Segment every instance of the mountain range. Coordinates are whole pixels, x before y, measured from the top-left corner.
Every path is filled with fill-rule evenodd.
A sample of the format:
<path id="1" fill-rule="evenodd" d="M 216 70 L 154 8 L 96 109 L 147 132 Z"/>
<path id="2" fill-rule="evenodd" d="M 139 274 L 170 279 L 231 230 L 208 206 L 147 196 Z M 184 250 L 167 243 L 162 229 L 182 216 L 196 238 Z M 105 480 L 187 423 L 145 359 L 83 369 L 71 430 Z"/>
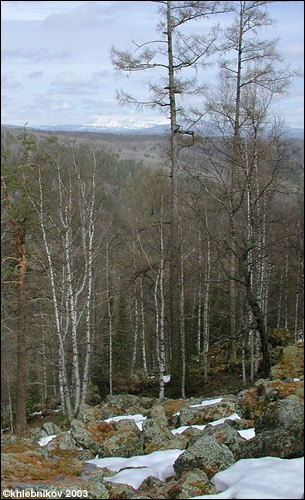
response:
<path id="1" fill-rule="evenodd" d="M 86 132 L 122 134 L 153 135 L 161 135 L 169 131 L 169 125 L 161 124 L 156 124 L 140 127 L 134 127 L 129 122 L 126 126 L 117 124 L 117 125 L 110 124 L 109 126 L 101 125 L 77 125 L 73 124 L 55 125 L 50 125 L 28 126 L 28 129 L 56 132 Z M 286 134 L 288 138 L 304 140 L 304 129 L 300 128 L 287 128 Z M 12 125 L 8 124 L 2 124 L 3 127 L 10 128 L 25 128 L 22 126 Z"/>

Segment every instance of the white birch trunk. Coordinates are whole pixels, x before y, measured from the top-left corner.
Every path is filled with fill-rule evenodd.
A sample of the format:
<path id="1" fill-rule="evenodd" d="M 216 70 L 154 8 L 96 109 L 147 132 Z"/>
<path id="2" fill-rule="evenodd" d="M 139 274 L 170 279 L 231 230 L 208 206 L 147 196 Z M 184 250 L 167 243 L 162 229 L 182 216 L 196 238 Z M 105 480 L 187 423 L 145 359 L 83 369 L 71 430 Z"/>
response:
<path id="1" fill-rule="evenodd" d="M 95 197 L 96 193 L 96 168 L 97 168 L 95 156 L 93 152 L 93 163 L 94 167 L 92 179 L 92 190 L 88 218 L 88 281 L 86 303 L 86 315 L 85 319 L 86 331 L 86 350 L 82 384 L 81 407 L 85 404 L 89 379 L 92 344 L 91 317 L 91 307 L 93 292 L 93 242 L 95 229 L 94 220 Z"/>
<path id="2" fill-rule="evenodd" d="M 107 241 L 106 252 L 106 284 L 107 306 L 108 316 L 109 338 L 109 394 L 112 395 L 113 393 L 113 335 L 112 317 L 111 304 L 111 298 L 109 272 L 110 268 L 109 267 L 109 244 Z"/>
<path id="3" fill-rule="evenodd" d="M 180 288 L 180 335 L 182 367 L 181 378 L 181 395 L 184 400 L 186 396 L 185 390 L 186 374 L 186 357 L 185 334 L 185 309 L 184 286 L 184 259 L 182 247 L 182 230 L 181 223 L 179 223 L 178 232 L 179 230 L 180 246 L 179 244 L 180 252 L 180 274 L 179 278 L 180 284 L 179 282 Z"/>
<path id="4" fill-rule="evenodd" d="M 139 329 L 139 309 L 137 295 L 137 282 L 135 279 L 134 294 L 134 331 L 133 346 L 132 361 L 131 368 L 131 372 L 134 373 L 135 368 L 136 364 L 137 350 L 138 339 Z"/>
<path id="5" fill-rule="evenodd" d="M 210 291 L 211 263 L 211 248 L 209 232 L 208 227 L 208 223 L 207 212 L 206 217 L 207 241 L 207 258 L 205 278 L 205 291 L 203 311 L 203 367 L 204 381 L 207 382 L 208 378 L 208 362 L 209 340 L 209 313 Z"/>
<path id="6" fill-rule="evenodd" d="M 42 339 L 42 356 L 43 364 L 42 362 L 43 378 L 42 398 L 42 402 L 44 403 L 47 400 L 48 396 L 47 374 L 47 359 L 46 352 L 45 339 L 43 334 Z"/>
<path id="7" fill-rule="evenodd" d="M 247 382 L 246 367 L 246 339 L 245 335 L 243 335 L 242 344 L 242 375 L 243 385 L 245 386 Z"/>
<path id="8" fill-rule="evenodd" d="M 279 287 L 279 296 L 277 312 L 277 328 L 279 329 L 281 324 L 282 306 L 282 299 L 283 281 L 283 270 L 281 273 Z"/>
<path id="9" fill-rule="evenodd" d="M 43 214 L 43 195 L 41 175 L 40 168 L 39 171 L 39 180 L 40 202 L 39 208 L 40 224 L 44 244 L 48 262 L 48 270 L 52 294 L 53 309 L 58 341 L 59 367 L 59 390 L 62 409 L 70 420 L 72 416 L 72 410 L 70 396 L 68 386 L 66 368 L 66 363 L 63 334 L 61 324 L 60 311 L 56 291 L 54 268 L 46 232 Z"/>
<path id="10" fill-rule="evenodd" d="M 145 328 L 146 330 L 145 323 L 145 316 L 144 303 L 143 282 L 143 278 L 140 282 L 140 294 L 141 302 L 140 306 L 141 316 L 141 341 L 142 355 L 143 369 L 146 376 L 147 376 L 148 372 L 147 367 L 146 355 L 145 334 Z"/>
<path id="11" fill-rule="evenodd" d="M 161 211 L 160 232 L 160 285 L 160 312 L 159 347 L 159 375 L 160 383 L 159 394 L 159 398 L 164 398 L 165 394 L 164 376 L 165 374 L 165 354 L 166 356 L 165 347 L 165 308 L 164 285 L 164 251 L 163 228 L 163 197 L 162 199 Z"/>
<path id="12" fill-rule="evenodd" d="M 285 276 L 284 295 L 284 326 L 287 330 L 288 328 L 288 277 L 289 265 L 289 261 L 288 252 L 286 252 L 285 261 Z M 287 240 L 287 236 L 286 239 L 286 246 L 288 245 Z"/>
<path id="13" fill-rule="evenodd" d="M 198 363 L 200 367 L 201 357 L 201 332 L 202 298 L 202 243 L 201 234 L 199 231 L 198 235 L 199 245 L 198 260 L 199 266 L 199 270 L 198 297 L 198 305 L 197 328 L 197 343 Z"/>

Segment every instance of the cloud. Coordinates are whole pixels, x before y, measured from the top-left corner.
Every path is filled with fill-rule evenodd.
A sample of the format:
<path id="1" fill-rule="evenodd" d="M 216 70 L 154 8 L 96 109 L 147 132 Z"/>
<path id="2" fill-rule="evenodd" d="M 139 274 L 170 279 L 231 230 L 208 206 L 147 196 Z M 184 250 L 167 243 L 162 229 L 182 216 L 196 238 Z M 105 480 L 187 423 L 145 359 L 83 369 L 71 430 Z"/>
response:
<path id="1" fill-rule="evenodd" d="M 18 81 L 14 79 L 13 74 L 12 72 L 6 72 L 8 73 L 3 73 L 1 77 L 1 85 L 2 89 L 5 89 L 6 88 L 10 90 L 18 89 L 22 88 L 22 84 Z"/>
<path id="2" fill-rule="evenodd" d="M 106 70 L 99 72 L 94 72 L 86 74 L 77 74 L 74 72 L 62 72 L 57 75 L 56 79 L 51 82 L 52 85 L 56 86 L 56 89 L 51 90 L 50 94 L 58 93 L 79 95 L 84 93 L 89 94 L 101 87 L 105 80 L 111 76 L 111 71 Z"/>
<path id="3" fill-rule="evenodd" d="M 82 28 L 99 28 L 100 26 L 99 19 L 103 13 L 104 10 L 102 6 L 95 2 L 90 1 L 82 5 L 71 11 L 56 13 L 52 14 L 45 19 L 43 26 L 46 29 L 50 29 L 54 30 L 61 29 L 67 29 L 67 26 L 72 27 L 72 26 L 77 29 Z"/>
<path id="4" fill-rule="evenodd" d="M 33 1 L 1 1 L 1 16 L 2 22 L 5 21 L 43 21 L 55 10 L 61 11 L 71 9 L 71 1 Z M 73 5 L 81 4 L 84 2 L 74 0 Z"/>
<path id="5" fill-rule="evenodd" d="M 66 101 L 62 101 L 60 102 L 56 102 L 50 103 L 50 107 L 51 111 L 67 111 L 71 109 L 72 107 L 71 103 L 65 102 Z"/>
<path id="6" fill-rule="evenodd" d="M 34 62 L 48 62 L 58 60 L 68 59 L 72 57 L 71 51 L 65 49 L 57 52 L 53 52 L 48 49 L 44 48 L 24 47 L 12 49 L 6 49 L 1 52 L 1 56 L 3 60 L 7 58 L 10 59 L 23 59 L 30 60 Z"/>
<path id="7" fill-rule="evenodd" d="M 286 56 L 295 57 L 302 57 L 303 59 L 304 53 L 304 45 L 300 43 L 292 43 L 284 45 L 285 53 Z"/>
<path id="8" fill-rule="evenodd" d="M 156 70 L 134 73 L 128 78 L 128 73 L 115 71 L 110 58 L 110 49 L 111 45 L 123 50 L 135 50 L 133 41 L 139 44 L 160 38 L 156 31 L 159 18 L 157 11 L 159 6 L 157 2 L 119 1 L 33 1 L 1 1 L 2 22 L 2 70 L 4 74 L 3 87 L 10 102 L 5 113 L 10 114 L 6 123 L 15 123 L 19 115 L 21 124 L 36 120 L 43 124 L 47 121 L 59 125 L 61 117 L 65 123 L 80 124 L 94 121 L 94 115 L 100 112 L 110 117 L 113 112 L 117 120 L 120 115 L 125 124 L 125 115 L 129 116 L 130 109 L 136 114 L 133 107 L 121 107 L 115 99 L 116 89 L 122 89 L 142 101 L 149 99 L 149 83 L 159 82 L 160 71 Z M 293 67 L 302 65 L 300 55 L 303 51 L 302 39 L 303 31 L 303 9 L 302 2 L 272 2 L 267 5 L 272 17 L 280 17 L 278 36 L 281 41 L 280 52 L 285 49 L 284 54 Z M 301 93 L 302 81 L 293 79 L 290 97 L 284 96 L 279 104 L 297 124 L 303 119 L 303 115 L 296 119 L 303 100 Z M 214 73 L 213 68 L 199 76 L 207 83 L 214 82 Z M 195 22 L 192 28 L 200 30 L 203 25 Z M 157 111 L 153 114 L 161 120 L 165 117 Z M 266 36 L 274 36 L 274 27 L 271 32 L 266 31 Z M 192 103 L 196 107 L 198 97 L 193 96 Z M 189 104 L 186 97 L 182 105 Z"/>
<path id="9" fill-rule="evenodd" d="M 41 71 L 32 71 L 31 73 L 27 74 L 27 77 L 31 79 L 35 79 L 39 78 L 43 76 L 43 72 Z"/>
<path id="10" fill-rule="evenodd" d="M 142 2 L 140 10 L 138 1 L 102 1 L 100 2 L 90 1 L 77 5 L 81 2 L 72 2 L 78 7 L 67 10 L 51 14 L 45 19 L 42 26 L 44 30 L 60 31 L 69 29 L 80 30 L 99 30 L 102 28 L 107 29 L 110 27 L 112 29 L 119 28 L 124 31 L 135 25 L 137 30 L 137 35 L 142 32 L 142 34 L 146 34 L 145 26 L 148 25 L 151 31 L 151 15 L 156 9 L 154 2 Z M 123 32 L 121 32 L 118 38 L 120 38 Z"/>

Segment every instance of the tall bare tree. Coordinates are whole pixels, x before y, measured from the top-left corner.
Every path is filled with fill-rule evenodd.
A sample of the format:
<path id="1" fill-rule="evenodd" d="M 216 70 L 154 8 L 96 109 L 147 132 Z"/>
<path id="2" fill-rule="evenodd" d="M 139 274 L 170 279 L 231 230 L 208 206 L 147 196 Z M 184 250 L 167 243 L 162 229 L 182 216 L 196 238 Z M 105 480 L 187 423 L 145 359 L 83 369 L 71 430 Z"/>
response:
<path id="1" fill-rule="evenodd" d="M 32 150 L 34 143 L 28 138 L 26 127 L 23 136 L 21 140 L 23 148 L 23 163 L 15 169 L 11 166 L 7 164 L 7 155 L 3 153 L 4 164 L 2 166 L 2 173 L 1 177 L 2 189 L 2 194 L 5 210 L 4 216 L 7 229 L 7 234 L 14 243 L 15 247 L 15 255 L 4 256 L 1 263 L 5 265 L 9 263 L 14 270 L 13 276 L 9 276 L 4 270 L 4 282 L 17 285 L 18 294 L 17 309 L 18 324 L 17 331 L 17 383 L 16 406 L 16 416 L 15 429 L 17 434 L 21 434 L 25 430 L 27 425 L 26 410 L 26 402 L 27 380 L 28 371 L 27 366 L 27 349 L 26 334 L 27 322 L 26 275 L 29 263 L 29 259 L 26 241 L 29 231 L 31 216 L 29 192 L 28 182 L 31 176 Z"/>
<path id="2" fill-rule="evenodd" d="M 177 178 L 179 167 L 180 136 L 187 135 L 193 137 L 193 131 L 185 130 L 179 120 L 179 106 L 177 100 L 177 96 L 181 97 L 191 93 L 201 92 L 202 88 L 196 81 L 196 69 L 199 65 L 203 66 L 207 63 L 206 59 L 212 53 L 217 35 L 217 28 L 213 29 L 205 36 L 183 34 L 178 30 L 188 22 L 222 12 L 226 9 L 225 2 L 188 2 L 158 1 L 160 19 L 159 30 L 162 36 L 161 40 L 155 40 L 137 45 L 134 54 L 130 51 L 122 51 L 112 47 L 111 52 L 112 63 L 116 69 L 130 73 L 138 71 L 149 70 L 163 72 L 164 76 L 160 77 L 161 84 L 150 83 L 151 99 L 143 102 L 123 91 L 117 92 L 117 98 L 120 104 L 132 104 L 139 108 L 146 106 L 164 111 L 169 115 L 170 129 L 169 162 L 169 173 L 171 184 L 171 204 L 169 250 L 170 274 L 169 287 L 169 322 L 172 358 L 171 365 L 171 383 L 173 390 L 180 393 L 182 370 L 180 329 L 179 308 L 180 293 L 177 286 L 180 274 L 178 225 L 178 197 Z M 193 78 L 183 78 L 182 74 L 185 69 L 193 70 Z"/>
<path id="3" fill-rule="evenodd" d="M 271 105 L 275 99 L 287 90 L 292 76 L 298 73 L 284 65 L 282 59 L 278 53 L 276 40 L 262 40 L 257 37 L 258 30 L 273 23 L 266 9 L 268 2 L 246 1 L 230 2 L 235 15 L 232 25 L 224 31 L 221 48 L 224 55 L 220 61 L 220 84 L 208 97 L 206 110 L 215 135 L 223 140 L 213 139 L 219 157 L 211 159 L 214 171 L 208 173 L 209 179 L 214 178 L 218 186 L 222 186 L 223 191 L 222 195 L 213 195 L 227 212 L 230 231 L 225 241 L 226 255 L 230 262 L 226 270 L 230 286 L 230 325 L 233 353 L 236 336 L 240 328 L 237 322 L 237 293 L 242 294 L 241 283 L 245 287 L 249 306 L 260 335 L 263 357 L 264 373 L 268 378 L 270 365 L 262 296 L 265 260 L 264 197 L 270 186 L 275 180 L 275 172 L 280 160 L 279 151 L 276 146 L 277 141 L 270 114 Z M 274 162 L 269 176 L 263 177 L 263 151 L 267 160 Z M 208 158 L 212 139 L 207 138 L 205 151 Z M 261 137 L 265 134 L 270 136 L 265 140 Z M 209 192 L 208 183 L 204 184 Z M 254 267 L 256 271 L 254 284 Z M 243 277 L 239 275 L 242 269 Z M 249 214 L 242 217 L 242 213 Z M 244 217 L 244 224 L 240 223 Z"/>
<path id="4" fill-rule="evenodd" d="M 38 163 L 40 198 L 36 205 L 40 218 L 40 224 L 47 260 L 46 264 L 48 271 L 52 296 L 55 323 L 58 339 L 59 369 L 59 384 L 62 407 L 69 418 L 76 414 L 85 402 L 89 380 L 92 337 L 92 323 L 91 319 L 93 295 L 93 265 L 94 255 L 93 246 L 95 225 L 96 183 L 96 157 L 92 151 L 92 175 L 90 180 L 85 179 L 84 168 L 76 159 L 72 151 L 72 165 L 70 174 L 67 163 L 63 168 L 60 156 L 56 158 L 58 204 L 53 212 L 48 213 L 45 203 L 45 196 L 43 186 L 43 164 Z M 69 382 L 67 345 L 71 345 L 72 355 L 72 376 Z M 51 226 L 58 238 L 50 238 L 49 233 Z M 85 331 L 85 339 L 80 335 L 80 331 Z M 79 363 L 81 358 L 85 359 L 83 365 Z M 78 266 L 82 261 L 82 269 Z M 57 271 L 61 266 L 61 273 Z M 60 264 L 56 263 L 59 259 Z"/>

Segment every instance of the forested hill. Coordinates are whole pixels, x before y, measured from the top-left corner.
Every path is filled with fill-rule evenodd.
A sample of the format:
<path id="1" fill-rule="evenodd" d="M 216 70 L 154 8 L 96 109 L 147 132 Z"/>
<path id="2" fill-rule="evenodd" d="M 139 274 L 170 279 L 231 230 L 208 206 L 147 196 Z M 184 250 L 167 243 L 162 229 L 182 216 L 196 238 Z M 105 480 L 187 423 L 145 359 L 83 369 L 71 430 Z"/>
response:
<path id="1" fill-rule="evenodd" d="M 148 166 L 157 166 L 160 162 L 166 139 L 165 135 L 151 135 L 127 133 L 122 134 L 116 133 L 86 132 L 56 131 L 30 130 L 28 134 L 32 134 L 38 138 L 45 138 L 56 137 L 61 143 L 78 145 L 93 143 L 98 148 L 117 155 L 121 159 L 131 159 L 137 162 L 141 162 Z M 2 135 L 6 136 L 6 140 L 12 140 L 22 134 L 22 128 L 2 127 Z"/>
<path id="2" fill-rule="evenodd" d="M 150 167 L 158 167 L 165 163 L 168 140 L 166 133 L 162 134 L 151 134 L 127 132 L 123 133 L 119 133 L 68 131 L 51 131 L 31 129 L 27 132 L 37 138 L 44 139 L 55 137 L 60 143 L 78 146 L 86 144 L 94 144 L 98 149 L 102 149 L 109 153 L 116 155 L 119 159 L 126 160 L 132 160 L 145 166 Z M 304 176 L 303 157 L 304 159 L 304 133 L 298 132 L 298 133 L 287 135 L 286 139 L 283 139 L 293 164 L 288 168 L 288 179 L 293 183 L 302 184 Z M 10 144 L 14 144 L 17 138 L 22 135 L 22 127 L 1 126 L 1 138 L 4 150 Z M 189 161 L 193 162 L 202 158 L 202 149 L 201 147 L 202 137 L 200 136 L 195 138 L 195 143 L 193 147 L 185 149 L 184 154 Z"/>
<path id="3" fill-rule="evenodd" d="M 230 137 L 179 136 L 177 170 L 171 171 L 168 138 L 164 136 L 127 135 L 38 131 L 2 128 L 2 288 L 2 410 L 9 411 L 21 429 L 34 404 L 56 398 L 69 419 L 77 415 L 93 386 L 101 398 L 113 393 L 142 391 L 155 397 L 188 397 L 204 393 L 237 390 L 259 378 L 267 378 L 272 364 L 283 347 L 304 339 L 304 288 L 302 284 L 304 266 L 303 141 L 279 137 L 242 137 L 233 149 Z"/>

